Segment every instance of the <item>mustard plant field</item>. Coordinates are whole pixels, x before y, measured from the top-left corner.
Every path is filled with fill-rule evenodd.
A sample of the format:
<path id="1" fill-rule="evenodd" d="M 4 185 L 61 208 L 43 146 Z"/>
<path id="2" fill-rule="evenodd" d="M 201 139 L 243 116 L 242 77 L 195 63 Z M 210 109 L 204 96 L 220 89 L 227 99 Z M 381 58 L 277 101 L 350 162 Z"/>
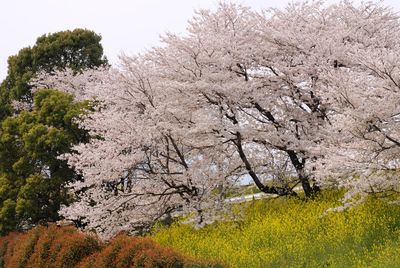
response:
<path id="1" fill-rule="evenodd" d="M 327 209 L 338 206 L 339 193 L 325 193 L 323 196 L 307 202 L 297 199 L 267 199 L 250 202 L 233 207 L 239 219 L 228 221 L 220 221 L 200 229 L 196 229 L 178 222 L 169 227 L 158 226 L 152 233 L 152 238 L 161 244 L 171 246 L 175 249 L 190 256 L 203 259 L 217 260 L 230 267 L 400 267 L 400 207 L 377 199 L 371 198 L 365 203 L 345 212 L 333 212 L 325 213 Z"/>

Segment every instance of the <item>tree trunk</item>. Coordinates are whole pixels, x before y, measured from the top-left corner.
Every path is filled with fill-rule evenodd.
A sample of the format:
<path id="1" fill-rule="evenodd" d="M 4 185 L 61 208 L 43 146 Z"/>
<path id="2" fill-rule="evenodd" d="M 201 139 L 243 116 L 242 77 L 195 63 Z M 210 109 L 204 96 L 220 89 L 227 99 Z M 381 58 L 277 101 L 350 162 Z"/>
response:
<path id="1" fill-rule="evenodd" d="M 297 174 L 302 186 L 306 198 L 312 198 L 315 194 L 315 193 L 319 191 L 319 187 L 311 187 L 309 177 L 306 173 L 304 169 L 306 160 L 306 158 L 303 158 L 300 160 L 297 154 L 297 153 L 292 150 L 288 150 L 286 151 L 288 154 L 292 164 L 295 168 Z"/>
<path id="2" fill-rule="evenodd" d="M 301 182 L 302 187 L 306 198 L 311 198 L 315 193 L 314 194 L 314 189 L 315 188 L 311 187 L 308 176 L 306 174 L 305 176 L 304 168 L 297 170 L 297 171 L 299 179 Z"/>

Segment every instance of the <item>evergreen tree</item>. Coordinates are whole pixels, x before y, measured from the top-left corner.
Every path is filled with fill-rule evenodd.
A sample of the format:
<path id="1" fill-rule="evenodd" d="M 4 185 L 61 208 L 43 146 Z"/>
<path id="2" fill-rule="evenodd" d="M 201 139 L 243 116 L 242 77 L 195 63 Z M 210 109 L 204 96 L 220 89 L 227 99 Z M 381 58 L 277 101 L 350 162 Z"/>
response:
<path id="1" fill-rule="evenodd" d="M 12 114 L 12 110 L 11 101 L 14 100 L 32 103 L 32 95 L 30 83 L 31 79 L 39 72 L 45 72 L 50 73 L 56 70 L 63 70 L 67 68 L 71 69 L 76 73 L 88 68 L 93 68 L 107 64 L 107 60 L 103 55 L 103 49 L 100 43 L 102 37 L 90 30 L 82 29 L 76 29 L 72 31 L 63 31 L 51 34 L 44 35 L 38 38 L 34 47 L 27 47 L 20 50 L 17 55 L 10 56 L 8 59 L 8 73 L 0 88 L 0 121 Z"/>
<path id="2" fill-rule="evenodd" d="M 88 137 L 87 133 L 79 128 L 74 119 L 82 113 L 83 109 L 89 106 L 87 102 L 75 102 L 69 94 L 50 89 L 43 89 L 34 94 L 34 107 L 32 111 L 25 111 L 14 117 L 9 117 L 3 121 L 0 128 L 0 233 L 5 233 L 9 231 L 44 222 L 57 220 L 60 206 L 69 202 L 68 192 L 64 187 L 66 183 L 79 179 L 78 175 L 67 165 L 66 161 L 56 158 L 61 154 L 70 152 L 70 145 L 87 141 Z"/>
<path id="3" fill-rule="evenodd" d="M 50 74 L 56 71 L 69 69 L 76 74 L 86 69 L 107 65 L 107 60 L 103 55 L 100 35 L 85 29 L 76 29 L 72 31 L 65 31 L 44 35 L 38 38 L 34 46 L 21 49 L 16 55 L 8 57 L 8 72 L 7 76 L 0 86 L 0 234 L 4 234 L 10 231 L 22 229 L 36 224 L 59 219 L 58 213 L 60 206 L 71 201 L 67 191 L 64 186 L 69 182 L 77 180 L 79 176 L 63 160 L 57 159 L 61 154 L 69 152 L 72 145 L 81 142 L 85 142 L 89 139 L 87 133 L 79 128 L 74 121 L 89 104 L 85 102 L 76 103 L 71 95 L 51 89 L 38 90 L 34 95 L 30 83 L 40 73 Z M 15 103 L 28 104 L 29 109 L 16 110 Z"/>

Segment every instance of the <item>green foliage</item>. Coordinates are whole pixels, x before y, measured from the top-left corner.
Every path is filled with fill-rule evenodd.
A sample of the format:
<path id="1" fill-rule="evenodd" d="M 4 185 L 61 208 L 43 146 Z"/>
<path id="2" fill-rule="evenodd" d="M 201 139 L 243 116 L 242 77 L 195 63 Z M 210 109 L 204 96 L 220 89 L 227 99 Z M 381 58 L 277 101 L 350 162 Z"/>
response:
<path id="1" fill-rule="evenodd" d="M 205 259 L 216 259 L 233 267 L 397 267 L 399 262 L 400 244 L 400 207 L 380 200 L 371 198 L 364 204 L 345 212 L 337 213 L 332 212 L 324 214 L 327 209 L 337 206 L 339 197 L 338 193 L 325 193 L 325 195 L 312 201 L 305 202 L 295 199 L 275 199 L 254 201 L 246 205 L 235 206 L 233 210 L 244 211 L 242 220 L 218 222 L 201 229 L 197 230 L 187 225 L 177 223 L 168 228 L 161 226 L 154 230 L 152 238 L 163 245 L 171 246 L 177 250 L 190 256 Z"/>
<path id="2" fill-rule="evenodd" d="M 93 68 L 107 63 L 103 56 L 103 47 L 100 45 L 101 37 L 92 31 L 81 29 L 76 29 L 72 31 L 64 31 L 42 36 L 37 39 L 36 44 L 32 49 L 32 61 L 34 66 L 38 66 L 38 70 L 43 70 L 47 72 L 51 72 L 56 68 L 65 68 L 67 66 L 76 72 L 86 68 Z"/>
<path id="3" fill-rule="evenodd" d="M 8 60 L 8 73 L 6 78 L 2 83 L 0 89 L 0 120 L 10 116 L 12 112 L 10 101 L 15 100 L 30 102 L 32 101 L 32 96 L 31 87 L 29 83 L 34 76 L 40 71 L 49 73 L 55 70 L 62 70 L 66 68 L 70 68 L 75 72 L 79 72 L 85 69 L 97 67 L 107 64 L 107 60 L 103 55 L 103 49 L 100 43 L 102 37 L 91 31 L 84 29 L 76 29 L 72 31 L 64 31 L 46 35 L 39 37 L 33 47 L 28 47 L 21 49 L 17 55 L 10 56 Z"/>
<path id="4" fill-rule="evenodd" d="M 93 32 L 85 29 L 76 29 L 72 31 L 64 31 L 46 35 L 39 37 L 34 46 L 21 49 L 17 55 L 10 56 L 8 60 L 8 73 L 6 78 L 0 86 L 0 234 L 24 228 L 37 223 L 57 220 L 60 205 L 68 203 L 69 196 L 63 186 L 67 183 L 77 179 L 75 172 L 69 168 L 66 162 L 56 158 L 60 155 L 69 152 L 72 144 L 87 141 L 88 135 L 74 123 L 74 119 L 82 112 L 84 108 L 88 108 L 88 103 L 74 103 L 72 96 L 53 90 L 41 90 L 33 95 L 29 84 L 38 72 L 51 72 L 68 68 L 77 73 L 85 69 L 105 65 L 107 61 L 103 54 L 103 49 L 100 43 L 102 37 Z M 32 105 L 34 110 L 21 112 L 14 116 L 11 104 L 12 100 L 21 101 Z"/>
<path id="5" fill-rule="evenodd" d="M 32 111 L 25 111 L 14 117 L 10 117 L 3 121 L 0 127 L 0 233 L 4 234 L 11 230 L 17 230 L 30 225 L 48 221 L 58 220 L 58 210 L 62 204 L 68 204 L 69 196 L 65 188 L 65 184 L 78 178 L 74 171 L 68 166 L 66 162 L 57 158 L 61 154 L 70 152 L 71 145 L 80 142 L 85 142 L 88 138 L 87 133 L 79 128 L 74 119 L 78 117 L 88 105 L 87 103 L 75 103 L 71 95 L 49 89 L 37 91 L 34 97 L 34 107 Z"/>

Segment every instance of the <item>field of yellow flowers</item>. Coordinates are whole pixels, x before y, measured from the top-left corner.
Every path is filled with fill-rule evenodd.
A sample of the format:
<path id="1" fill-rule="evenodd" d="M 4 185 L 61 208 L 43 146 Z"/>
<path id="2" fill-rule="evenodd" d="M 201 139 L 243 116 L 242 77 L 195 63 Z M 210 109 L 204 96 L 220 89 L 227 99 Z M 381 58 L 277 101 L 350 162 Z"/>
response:
<path id="1" fill-rule="evenodd" d="M 249 202 L 245 204 L 236 205 L 233 209 L 238 211 L 242 210 L 242 216 L 241 220 L 225 221 L 220 221 L 198 230 L 192 227 L 178 222 L 168 227 L 157 226 L 152 233 L 152 238 L 163 245 L 171 246 L 182 253 L 197 258 L 220 261 L 229 267 L 400 267 L 400 206 L 388 203 L 376 198 L 371 198 L 365 203 L 345 212 L 336 212 L 324 213 L 330 208 L 338 206 L 339 192 L 326 192 L 322 196 L 311 201 L 307 201 L 296 199 L 267 199 Z"/>

